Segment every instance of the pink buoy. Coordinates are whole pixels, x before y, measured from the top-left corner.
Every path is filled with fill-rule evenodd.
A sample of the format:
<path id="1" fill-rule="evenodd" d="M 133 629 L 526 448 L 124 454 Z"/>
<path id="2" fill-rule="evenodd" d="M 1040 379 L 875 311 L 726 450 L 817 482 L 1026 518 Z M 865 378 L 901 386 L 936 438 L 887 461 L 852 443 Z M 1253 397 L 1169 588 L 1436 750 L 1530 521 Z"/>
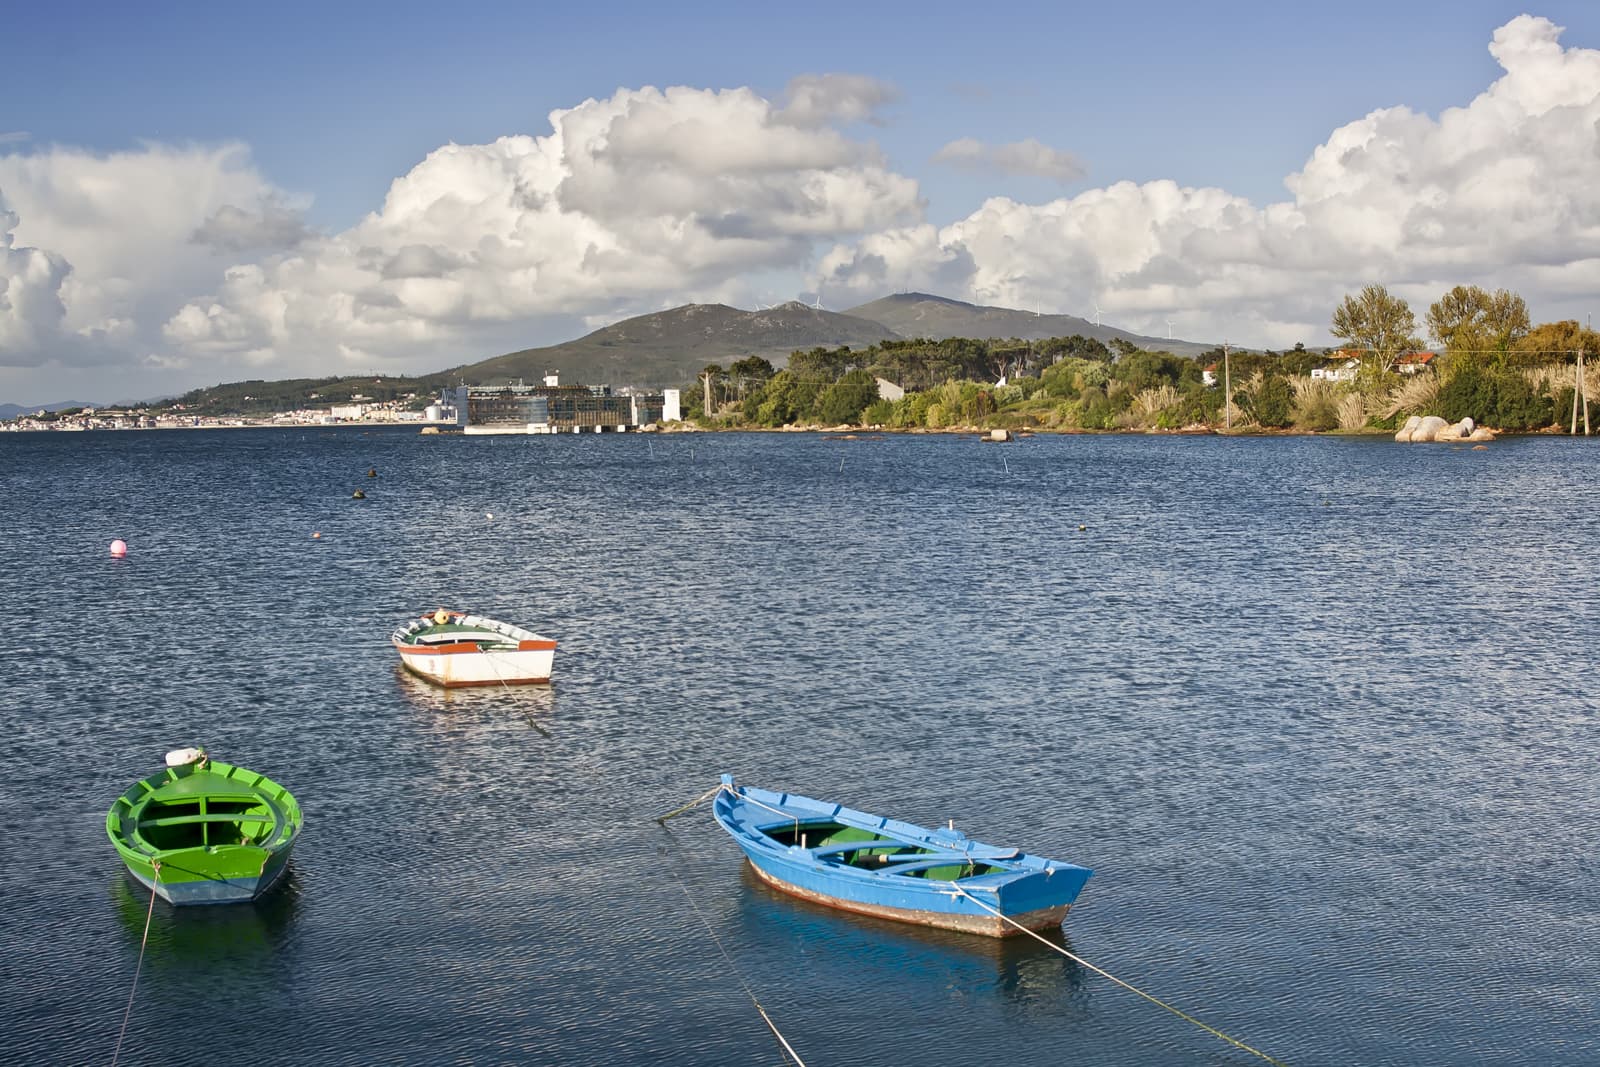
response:
<path id="1" fill-rule="evenodd" d="M 111 542 L 109 550 L 110 554 L 113 558 L 122 558 L 126 556 L 127 552 L 127 544 L 121 539 L 116 539 Z"/>

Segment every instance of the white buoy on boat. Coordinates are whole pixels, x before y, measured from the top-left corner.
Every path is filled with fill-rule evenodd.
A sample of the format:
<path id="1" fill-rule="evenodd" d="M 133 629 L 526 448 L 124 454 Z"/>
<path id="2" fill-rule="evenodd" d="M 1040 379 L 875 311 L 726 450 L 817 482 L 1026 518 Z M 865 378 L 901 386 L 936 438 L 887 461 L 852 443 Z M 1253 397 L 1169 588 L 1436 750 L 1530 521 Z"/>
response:
<path id="1" fill-rule="evenodd" d="M 166 765 L 170 768 L 182 767 L 201 761 L 205 755 L 203 748 L 195 747 L 187 747 L 168 751 L 165 756 Z"/>

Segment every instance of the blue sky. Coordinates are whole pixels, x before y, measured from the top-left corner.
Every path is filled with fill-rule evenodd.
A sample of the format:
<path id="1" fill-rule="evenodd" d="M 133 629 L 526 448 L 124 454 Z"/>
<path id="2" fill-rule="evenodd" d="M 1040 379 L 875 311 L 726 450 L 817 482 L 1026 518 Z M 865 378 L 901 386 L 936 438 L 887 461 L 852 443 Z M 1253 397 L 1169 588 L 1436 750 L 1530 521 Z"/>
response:
<path id="1" fill-rule="evenodd" d="M 1297 199 L 1286 184 L 1337 131 L 1389 107 L 1436 121 L 1447 108 L 1465 109 L 1507 73 L 1490 40 L 1525 12 L 1565 29 L 1521 81 L 1570 81 L 1562 108 L 1594 108 L 1585 80 L 1558 53 L 1600 50 L 1600 6 L 1592 3 L 1357 3 L 1311 8 L 1265 3 L 1090 5 L 855 4 L 578 6 L 365 4 L 12 6 L 4 15 L 10 53 L 0 72 L 0 210 L 12 213 L 9 271 L 34 278 L 26 320 L 15 283 L 11 327 L 0 314 L 0 400 L 43 402 L 99 386 L 134 396 L 242 377 L 285 376 L 340 360 L 420 372 L 515 347 L 565 340 L 616 317 L 701 298 L 740 303 L 813 292 L 839 309 L 912 286 L 986 303 L 1036 304 L 1074 314 L 1108 303 L 1107 321 L 1157 334 L 1174 314 L 1184 336 L 1269 345 L 1326 343 L 1325 324 L 1338 293 L 1369 280 L 1416 287 L 1419 318 L 1431 286 L 1461 282 L 1518 288 L 1539 319 L 1579 313 L 1577 285 L 1548 277 L 1551 257 L 1577 270 L 1585 256 L 1549 247 L 1525 230 L 1460 259 L 1459 278 L 1438 249 L 1332 250 L 1309 271 L 1272 236 L 1282 220 L 1166 190 L 1216 190 L 1259 211 Z M 749 91 L 778 115 L 800 78 L 832 74 L 859 79 L 830 93 L 825 137 L 756 146 L 794 168 L 733 213 L 744 227 L 761 204 L 820 204 L 816 218 L 759 224 L 760 248 L 711 242 L 704 256 L 632 244 L 644 229 L 681 234 L 726 202 L 729 187 L 692 163 L 667 175 L 658 163 L 668 141 L 707 159 L 663 117 L 639 157 L 650 165 L 607 174 L 614 180 L 682 183 L 684 191 L 648 217 L 576 196 L 583 175 L 566 175 L 562 217 L 543 229 L 480 212 L 456 219 L 462 241 L 384 209 L 391 183 L 409 174 L 438 202 L 463 180 L 483 192 L 485 160 L 415 170 L 443 145 L 488 146 L 509 135 L 551 139 L 550 113 L 595 101 L 612 107 L 608 152 L 617 153 L 630 94 L 648 87 Z M 553 258 L 482 257 L 483 238 L 532 244 L 561 239 L 658 264 L 671 278 L 641 284 L 616 275 L 565 280 Z M 1209 285 L 1211 258 L 1237 248 L 1242 225 L 1254 249 L 1226 261 L 1242 290 L 1252 277 L 1283 297 L 1269 308 Z M 524 266 L 538 299 L 464 277 L 491 262 Z M 1382 138 L 1417 138 L 1408 155 L 1437 157 L 1450 132 L 1389 121 Z M 1474 205 L 1473 158 L 1427 182 Z M 227 210 L 238 226 L 200 257 L 193 237 Z M 1145 259 L 1108 247 L 1109 234 L 1148 226 Z M 396 269 L 394 255 L 425 246 L 444 291 L 422 284 L 417 252 Z M 1058 226 L 1071 263 L 1042 247 L 1005 252 Z M 1027 144 L 1051 165 L 1007 166 L 998 146 Z M 76 195 L 94 195 L 101 246 L 73 211 Z M 974 144 L 966 169 L 934 161 L 962 138 Z M 1389 218 L 1396 184 L 1422 178 L 1383 161 Z M 359 249 L 391 252 L 386 269 L 361 276 Z M 740 190 L 768 182 L 770 168 L 744 160 Z M 1350 195 L 1341 178 L 1324 175 L 1314 200 Z M 154 198 L 172 198 L 160 227 L 137 214 Z M 523 163 L 498 163 L 508 183 L 538 182 Z M 342 285 L 362 307 L 318 312 Z M 1097 194 L 1126 181 L 1139 190 L 1107 208 Z M 1585 219 L 1591 203 L 1575 188 L 1566 212 Z M 721 121 L 698 110 L 700 138 L 714 137 Z M 157 271 L 129 269 L 136 243 Z M 392 305 L 411 313 L 368 317 L 360 309 Z M 116 206 L 104 186 L 126 187 L 131 203 Z"/>

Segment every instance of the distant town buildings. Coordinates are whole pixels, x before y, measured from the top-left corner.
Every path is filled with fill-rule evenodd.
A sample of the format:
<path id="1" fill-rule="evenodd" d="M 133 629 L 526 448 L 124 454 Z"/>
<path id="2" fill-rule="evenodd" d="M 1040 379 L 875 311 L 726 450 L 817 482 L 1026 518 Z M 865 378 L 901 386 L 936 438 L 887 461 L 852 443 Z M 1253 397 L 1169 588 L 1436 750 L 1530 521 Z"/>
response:
<path id="1" fill-rule="evenodd" d="M 54 413 L 43 409 L 0 425 L 3 431 L 68 431 L 146 429 L 236 428 L 282 426 L 322 426 L 342 424 L 427 423 L 455 423 L 457 418 L 454 404 L 443 399 L 422 411 L 411 410 L 416 398 L 414 394 L 400 400 L 378 402 L 360 398 L 360 402 L 333 404 L 324 408 L 307 408 L 259 416 L 228 415 L 224 416 L 194 414 L 177 405 L 170 409 L 134 409 L 86 408 L 68 413 Z"/>
<path id="2" fill-rule="evenodd" d="M 492 386 L 460 386 L 453 393 L 458 422 L 466 434 L 543 434 L 593 432 L 625 432 L 665 421 L 676 421 L 681 418 L 679 390 L 672 389 L 658 393 L 629 390 L 614 393 L 609 385 L 583 386 L 561 386 L 558 373 L 546 374 L 541 385 L 512 384 Z"/>

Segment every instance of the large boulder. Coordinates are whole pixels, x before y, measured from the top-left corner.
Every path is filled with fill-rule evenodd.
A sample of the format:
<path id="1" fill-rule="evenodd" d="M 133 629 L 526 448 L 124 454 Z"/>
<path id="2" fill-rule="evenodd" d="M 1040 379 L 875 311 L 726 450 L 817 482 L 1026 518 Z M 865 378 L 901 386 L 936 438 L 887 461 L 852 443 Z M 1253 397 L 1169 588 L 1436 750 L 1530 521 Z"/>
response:
<path id="1" fill-rule="evenodd" d="M 1442 417 L 1430 415 L 1422 418 L 1411 434 L 1410 441 L 1413 443 L 1432 442 L 1438 439 L 1442 431 L 1446 431 L 1449 425 Z"/>
<path id="2" fill-rule="evenodd" d="M 1467 417 L 1453 424 L 1438 416 L 1420 416 L 1412 415 L 1395 435 L 1395 441 L 1412 443 L 1431 442 L 1459 442 L 1463 441 L 1480 442 L 1494 439 L 1493 432 L 1476 424 L 1472 418 Z"/>

